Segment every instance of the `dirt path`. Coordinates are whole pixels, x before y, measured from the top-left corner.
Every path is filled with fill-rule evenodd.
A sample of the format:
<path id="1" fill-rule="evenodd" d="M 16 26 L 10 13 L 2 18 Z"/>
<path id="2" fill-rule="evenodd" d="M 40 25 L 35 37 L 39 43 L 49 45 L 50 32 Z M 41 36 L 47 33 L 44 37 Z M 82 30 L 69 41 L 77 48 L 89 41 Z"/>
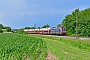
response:
<path id="1" fill-rule="evenodd" d="M 24 59 L 26 60 L 30 60 L 30 57 L 28 56 Z"/>
<path id="2" fill-rule="evenodd" d="M 46 59 L 44 60 L 58 60 L 58 58 L 49 51 L 48 50 L 48 54 Z M 30 60 L 30 57 L 26 57 L 28 58 L 25 58 L 25 60 Z"/>
<path id="3" fill-rule="evenodd" d="M 46 60 L 58 60 L 58 58 L 49 51 L 48 50 L 48 54 Z"/>

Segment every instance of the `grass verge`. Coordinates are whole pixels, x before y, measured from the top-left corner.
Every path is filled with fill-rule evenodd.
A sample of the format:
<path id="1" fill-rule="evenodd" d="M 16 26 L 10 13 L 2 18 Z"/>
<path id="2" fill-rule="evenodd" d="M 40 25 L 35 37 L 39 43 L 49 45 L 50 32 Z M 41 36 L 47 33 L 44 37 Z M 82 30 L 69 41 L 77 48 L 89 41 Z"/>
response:
<path id="1" fill-rule="evenodd" d="M 57 56 L 59 60 L 89 60 L 90 58 L 90 40 L 78 40 L 66 38 L 60 38 L 52 37 L 48 36 L 50 37 L 46 36 L 42 36 L 34 35 L 29 35 L 31 36 L 43 39 L 43 41 L 44 39 L 47 45 L 47 49 L 53 53 L 53 54 Z"/>

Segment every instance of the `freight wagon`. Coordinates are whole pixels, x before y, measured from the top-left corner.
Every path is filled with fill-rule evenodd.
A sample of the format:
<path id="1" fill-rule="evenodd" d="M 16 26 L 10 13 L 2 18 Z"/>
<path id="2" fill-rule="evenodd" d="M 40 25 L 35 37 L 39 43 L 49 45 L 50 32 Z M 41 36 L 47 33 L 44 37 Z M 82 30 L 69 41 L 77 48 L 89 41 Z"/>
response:
<path id="1" fill-rule="evenodd" d="M 61 27 L 59 28 L 48 28 L 36 29 L 25 29 L 24 31 L 29 33 L 30 34 L 55 34 L 62 35 L 66 35 L 66 29 Z"/>

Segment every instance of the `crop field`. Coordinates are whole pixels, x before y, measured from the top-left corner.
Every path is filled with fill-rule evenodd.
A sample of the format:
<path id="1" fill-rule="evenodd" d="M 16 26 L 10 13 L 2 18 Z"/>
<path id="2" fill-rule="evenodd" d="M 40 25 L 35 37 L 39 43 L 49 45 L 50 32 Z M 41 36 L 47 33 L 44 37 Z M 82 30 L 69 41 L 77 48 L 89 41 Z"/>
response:
<path id="1" fill-rule="evenodd" d="M 15 34 L 9 33 L 7 34 L 3 33 L 5 34 L 0 34 L 0 60 L 90 60 L 90 40 L 77 40 L 68 38 L 64 38 L 52 37 L 48 36 L 32 35 L 25 35 Z M 49 58 L 46 59 L 47 55 L 48 57 L 48 51 L 50 55 L 49 54 Z"/>
<path id="2" fill-rule="evenodd" d="M 46 44 L 45 41 L 42 40 L 42 39 L 29 36 L 21 35 L 17 34 L 13 34 L 9 33 L 11 34 L 0 34 L 0 60 L 42 60 L 46 58 L 47 50 Z"/>
<path id="3" fill-rule="evenodd" d="M 46 42 L 48 51 L 49 51 L 53 54 L 59 59 L 57 60 L 90 60 L 90 40 L 79 40 L 67 38 L 60 38 L 47 36 L 43 36 L 39 35 L 41 36 L 35 35 L 29 35 L 35 37 L 42 39 Z"/>

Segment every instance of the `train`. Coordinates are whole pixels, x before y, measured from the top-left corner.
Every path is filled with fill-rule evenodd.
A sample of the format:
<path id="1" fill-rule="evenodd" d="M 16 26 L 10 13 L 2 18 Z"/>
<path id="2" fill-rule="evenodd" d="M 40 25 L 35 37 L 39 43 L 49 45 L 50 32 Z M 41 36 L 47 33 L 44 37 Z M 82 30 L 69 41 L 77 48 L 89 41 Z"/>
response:
<path id="1" fill-rule="evenodd" d="M 24 31 L 30 34 L 37 34 L 50 35 L 66 35 L 66 29 L 62 27 L 58 27 L 60 28 L 47 28 L 35 29 L 24 29 Z"/>

